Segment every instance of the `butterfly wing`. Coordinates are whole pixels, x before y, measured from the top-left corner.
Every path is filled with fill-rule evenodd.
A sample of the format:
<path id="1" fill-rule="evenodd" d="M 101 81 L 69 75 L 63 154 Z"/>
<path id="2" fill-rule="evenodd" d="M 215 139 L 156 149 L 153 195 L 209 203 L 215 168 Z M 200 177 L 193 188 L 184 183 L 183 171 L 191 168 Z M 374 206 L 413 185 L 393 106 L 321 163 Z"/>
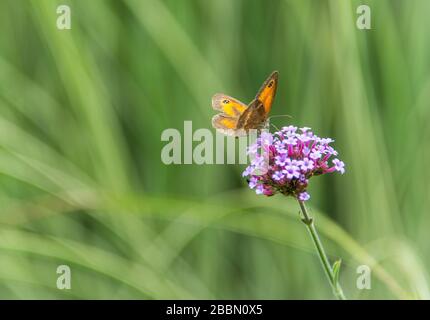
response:
<path id="1" fill-rule="evenodd" d="M 266 123 L 267 117 L 271 109 L 276 92 L 278 81 L 278 72 L 274 71 L 264 82 L 257 94 L 255 99 L 250 103 L 248 107 L 239 118 L 237 128 L 242 128 L 246 130 L 253 129 L 259 129 L 263 128 Z"/>
<path id="2" fill-rule="evenodd" d="M 263 103 L 256 99 L 251 102 L 249 106 L 243 113 L 239 118 L 237 124 L 237 128 L 246 129 L 244 130 L 255 129 L 259 129 L 263 128 L 266 122 L 267 117 L 265 109 Z"/>
<path id="3" fill-rule="evenodd" d="M 278 72 L 274 71 L 264 82 L 257 94 L 255 98 L 257 100 L 261 101 L 264 107 L 265 112 L 267 117 L 271 109 L 276 92 L 278 84 Z"/>
<path id="4" fill-rule="evenodd" d="M 236 99 L 224 94 L 220 93 L 216 94 L 212 97 L 212 105 L 213 109 L 217 110 L 228 116 L 233 117 L 239 117 L 245 110 L 248 106 L 245 104 Z"/>
<path id="5" fill-rule="evenodd" d="M 227 135 L 237 136 L 241 134 L 237 130 L 237 125 L 239 118 L 244 112 L 248 107 L 248 106 L 236 99 L 231 97 L 224 94 L 219 93 L 214 95 L 212 99 L 212 108 L 222 113 L 215 115 L 212 119 L 212 126 L 220 132 Z"/>
<path id="6" fill-rule="evenodd" d="M 231 117 L 224 114 L 216 114 L 212 119 L 212 126 L 218 131 L 226 135 L 233 136 L 237 135 L 236 132 L 236 128 L 238 119 L 236 118 Z"/>

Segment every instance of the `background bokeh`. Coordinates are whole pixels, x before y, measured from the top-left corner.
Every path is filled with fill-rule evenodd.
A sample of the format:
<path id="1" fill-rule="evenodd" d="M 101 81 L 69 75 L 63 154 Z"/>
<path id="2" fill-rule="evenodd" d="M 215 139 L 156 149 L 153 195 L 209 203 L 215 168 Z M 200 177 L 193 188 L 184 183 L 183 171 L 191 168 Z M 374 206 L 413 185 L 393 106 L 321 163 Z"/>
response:
<path id="1" fill-rule="evenodd" d="M 164 165 L 160 160 L 162 130 L 170 127 L 183 131 L 183 120 L 192 120 L 194 128 L 210 128 L 212 94 L 222 91 L 248 103 L 272 69 L 280 72 L 280 82 L 272 114 L 290 114 L 292 118 L 277 118 L 277 123 L 311 127 L 321 136 L 332 136 L 348 171 L 343 176 L 335 174 L 312 179 L 309 206 L 331 260 L 342 257 L 341 282 L 349 299 L 377 299 L 430 298 L 429 279 L 430 182 L 429 178 L 430 104 L 430 2 L 426 0 L 329 1 L 305 0 L 190 0 L 184 1 L 118 0 L 5 0 L 0 3 L 0 298 L 118 298 L 155 299 L 164 298 L 329 299 L 333 298 L 308 234 L 298 218 L 298 205 L 292 198 L 255 196 L 240 176 L 244 165 Z M 56 7 L 68 3 L 72 11 L 72 30 L 60 31 L 56 29 Z M 356 29 L 357 6 L 364 3 L 371 7 L 372 30 Z M 64 263 L 72 269 L 72 290 L 58 290 L 56 268 Z M 357 266 L 367 264 L 372 270 L 372 290 L 357 290 Z"/>

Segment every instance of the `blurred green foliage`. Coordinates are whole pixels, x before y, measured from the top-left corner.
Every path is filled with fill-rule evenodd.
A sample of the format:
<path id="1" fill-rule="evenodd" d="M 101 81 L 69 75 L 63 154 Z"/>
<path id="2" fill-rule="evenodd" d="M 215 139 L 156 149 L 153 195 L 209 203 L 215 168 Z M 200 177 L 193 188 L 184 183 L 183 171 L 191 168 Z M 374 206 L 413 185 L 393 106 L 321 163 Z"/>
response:
<path id="1" fill-rule="evenodd" d="M 340 280 L 348 297 L 358 299 L 430 298 L 429 273 L 430 181 L 428 177 L 430 126 L 430 37 L 430 2 L 426 0 L 320 0 L 195 0 L 179 1 L 123 0 L 3 0 L 0 7 L 0 298 L 214 298 L 307 299 L 333 298 L 309 238 L 298 217 L 298 207 L 293 199 L 256 197 L 241 178 L 241 165 L 164 165 L 160 159 L 162 130 L 170 128 L 182 129 L 184 120 L 192 120 L 194 128 L 210 128 L 212 94 L 221 91 L 248 102 L 272 69 L 280 71 L 280 83 L 272 114 L 289 114 L 294 118 L 276 121 L 311 127 L 320 135 L 336 138 L 335 146 L 348 167 L 346 175 L 328 175 L 312 180 L 310 206 L 333 263 L 338 256 L 343 259 Z M 372 267 L 372 290 L 356 289 L 356 268 L 364 263 Z M 57 5 L 69 4 L 72 11 L 72 30 L 56 29 Z M 371 7 L 372 30 L 356 29 L 357 6 L 364 3 Z M 65 263 L 72 269 L 72 290 L 58 290 L 56 268 Z"/>

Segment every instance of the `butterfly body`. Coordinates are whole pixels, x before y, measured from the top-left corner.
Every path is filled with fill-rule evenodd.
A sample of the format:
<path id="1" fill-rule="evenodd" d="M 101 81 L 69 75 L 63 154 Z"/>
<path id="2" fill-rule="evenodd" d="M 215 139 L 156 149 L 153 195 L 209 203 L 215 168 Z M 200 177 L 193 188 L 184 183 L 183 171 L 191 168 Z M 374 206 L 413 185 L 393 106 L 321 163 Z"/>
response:
<path id="1" fill-rule="evenodd" d="M 262 129 L 265 125 L 276 93 L 278 78 L 278 72 L 274 71 L 265 81 L 254 99 L 247 105 L 234 98 L 231 97 L 224 94 L 215 94 L 212 99 L 212 107 L 221 112 L 212 118 L 212 126 L 223 134 L 235 136 L 246 135 L 250 129 Z"/>

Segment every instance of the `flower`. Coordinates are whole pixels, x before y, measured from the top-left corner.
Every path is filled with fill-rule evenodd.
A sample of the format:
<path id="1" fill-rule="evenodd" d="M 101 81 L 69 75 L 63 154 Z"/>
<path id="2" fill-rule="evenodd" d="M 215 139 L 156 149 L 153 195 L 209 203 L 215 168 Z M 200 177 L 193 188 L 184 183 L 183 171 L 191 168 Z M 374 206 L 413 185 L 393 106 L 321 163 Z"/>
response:
<path id="1" fill-rule="evenodd" d="M 312 170 L 315 166 L 313 161 L 306 157 L 301 161 L 301 169 L 303 172 L 307 172 L 308 170 Z"/>
<path id="2" fill-rule="evenodd" d="M 267 132 L 263 132 L 253 145 L 248 148 L 248 153 L 252 159 L 250 164 L 243 173 L 243 176 L 247 178 L 249 186 L 252 189 L 258 194 L 269 196 L 279 193 L 296 197 L 300 201 L 306 201 L 310 199 L 307 189 L 310 177 L 316 176 L 336 171 L 342 174 L 345 172 L 345 163 L 336 157 L 338 153 L 330 144 L 335 141 L 330 138 L 321 138 L 315 135 L 309 127 L 298 128 L 294 126 L 283 127 L 283 128 L 273 134 Z"/>
<path id="3" fill-rule="evenodd" d="M 282 180 L 285 176 L 283 172 L 281 171 L 275 171 L 275 172 L 272 176 L 273 179 L 277 181 L 278 181 Z"/>
<path id="4" fill-rule="evenodd" d="M 341 161 L 337 158 L 332 161 L 332 162 L 335 166 L 335 170 L 340 172 L 342 175 L 345 171 L 344 166 L 345 166 L 343 161 Z"/>
<path id="5" fill-rule="evenodd" d="M 306 201 L 310 199 L 310 195 L 307 192 L 303 192 L 299 194 L 298 199 L 301 201 Z"/>

